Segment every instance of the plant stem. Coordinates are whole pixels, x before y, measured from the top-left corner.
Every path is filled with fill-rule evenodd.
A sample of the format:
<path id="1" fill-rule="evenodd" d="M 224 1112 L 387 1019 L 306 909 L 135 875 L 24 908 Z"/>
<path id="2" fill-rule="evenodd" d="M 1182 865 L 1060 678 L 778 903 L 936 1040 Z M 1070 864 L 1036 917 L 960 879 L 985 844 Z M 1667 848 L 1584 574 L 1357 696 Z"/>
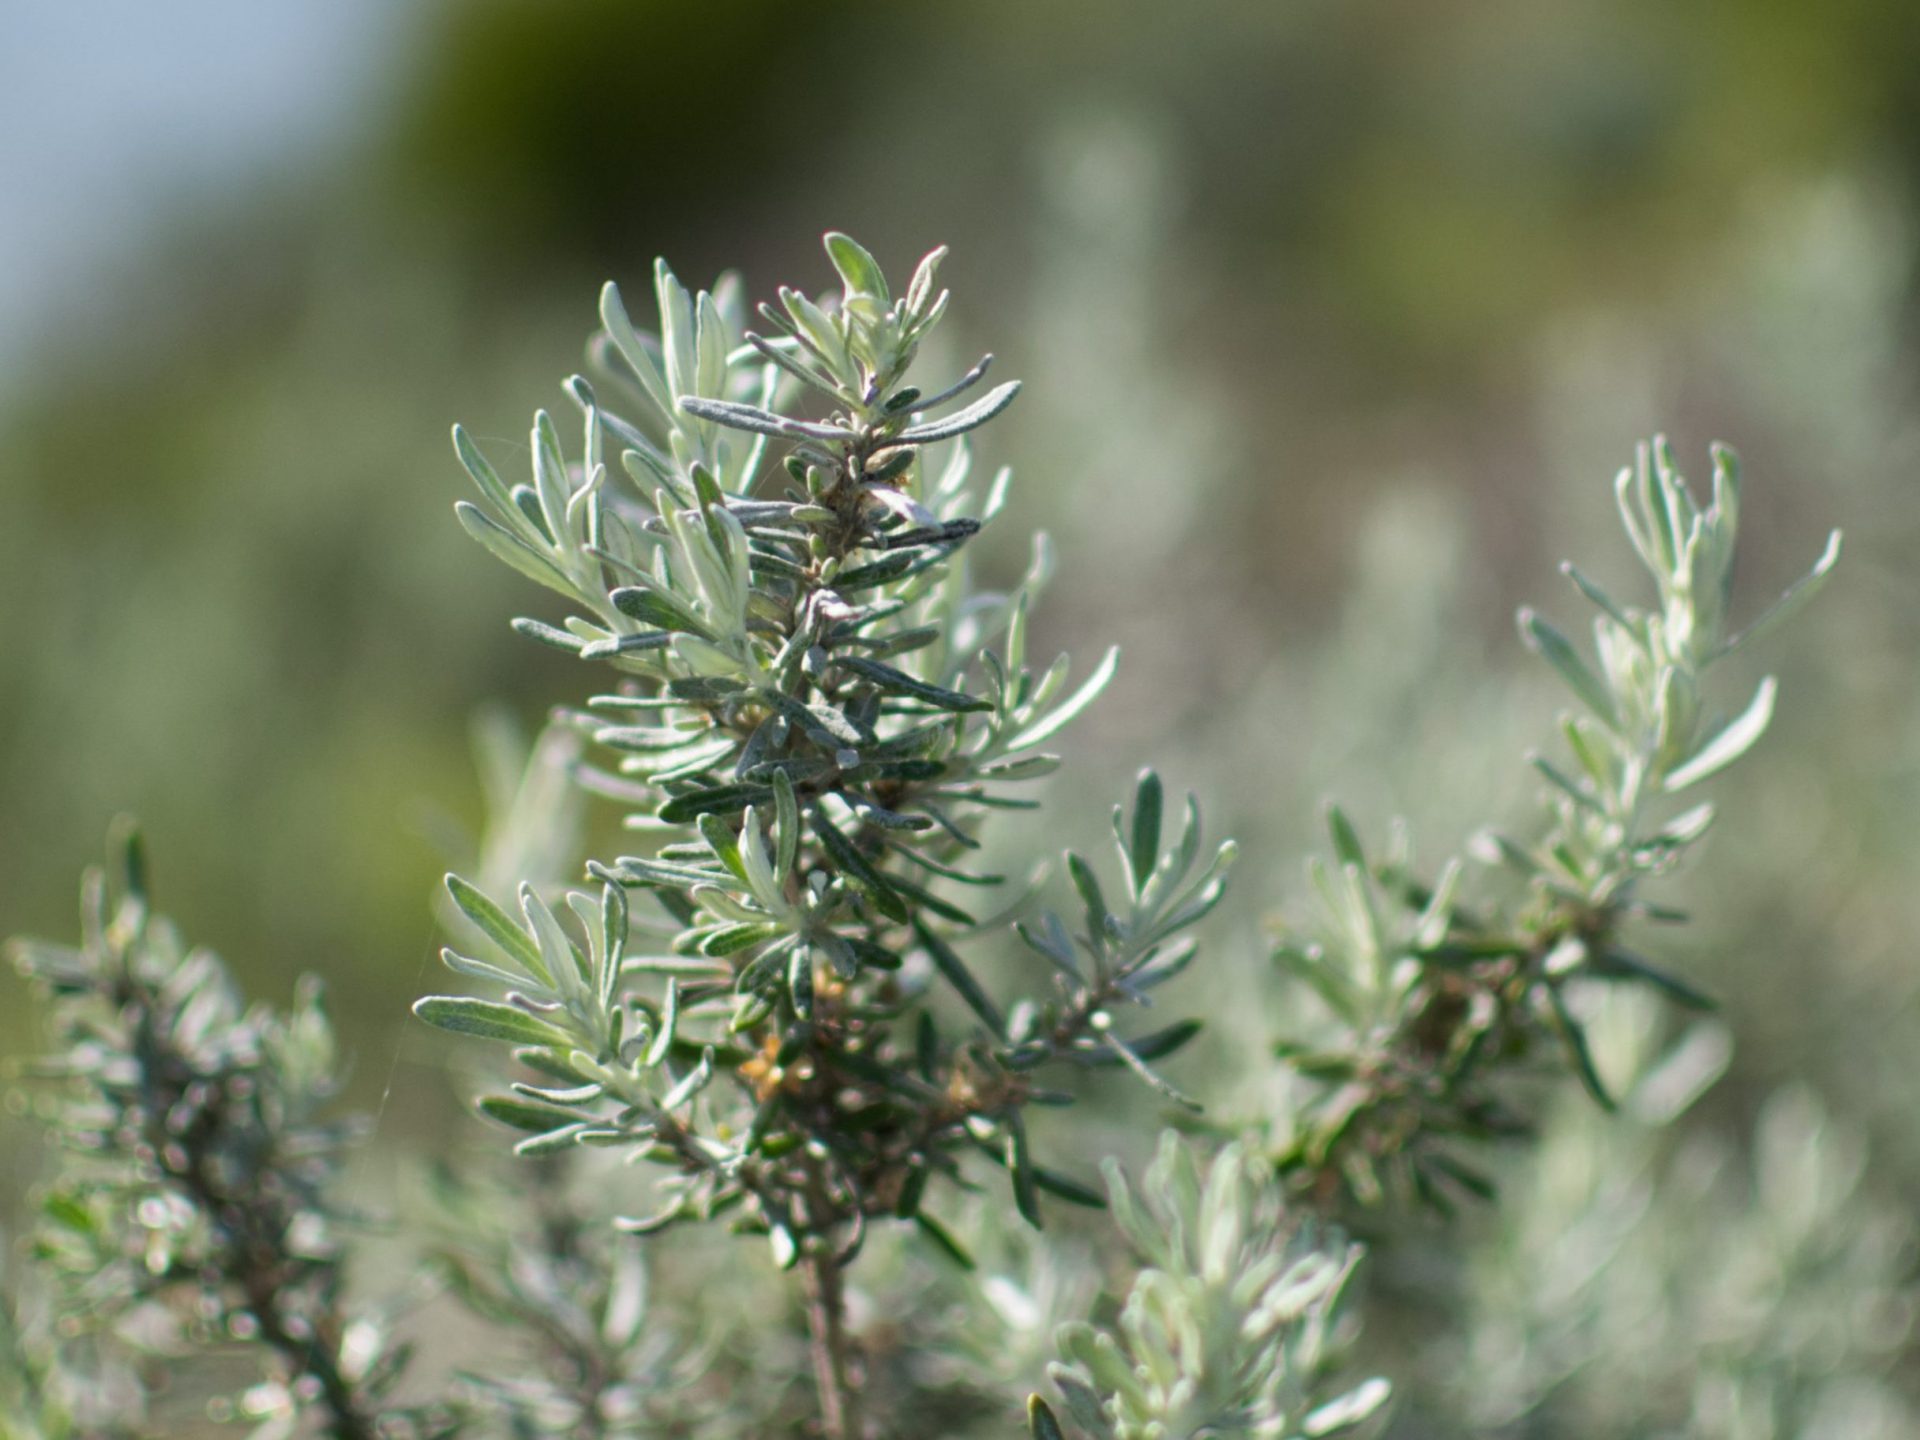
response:
<path id="1" fill-rule="evenodd" d="M 803 1262 L 802 1276 L 806 1294 L 810 1350 L 821 1415 L 821 1427 L 825 1440 L 862 1440 L 863 1431 L 849 1339 L 844 1327 L 844 1297 L 838 1261 L 827 1245 L 813 1249 Z"/>

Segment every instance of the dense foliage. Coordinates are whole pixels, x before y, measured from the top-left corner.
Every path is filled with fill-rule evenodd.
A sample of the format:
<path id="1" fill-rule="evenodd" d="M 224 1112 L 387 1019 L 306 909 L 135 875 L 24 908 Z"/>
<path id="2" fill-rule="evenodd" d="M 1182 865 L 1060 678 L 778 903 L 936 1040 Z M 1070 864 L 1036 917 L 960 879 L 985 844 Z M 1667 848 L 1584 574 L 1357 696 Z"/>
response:
<path id="1" fill-rule="evenodd" d="M 9 1330 L 12 1422 L 28 1434 L 149 1433 L 166 1401 L 159 1360 L 242 1342 L 265 1350 L 269 1378 L 204 1408 L 275 1433 L 572 1435 L 985 1433 L 1009 1424 L 1009 1356 L 1044 1367 L 1052 1392 L 1027 1404 L 1034 1436 L 1337 1436 L 1381 1423 L 1390 1387 L 1353 1366 L 1342 1302 L 1362 1254 L 1342 1226 L 1386 1234 L 1415 1207 L 1497 1198 L 1476 1152 L 1531 1133 L 1546 1058 L 1613 1107 L 1590 1033 L 1599 992 L 1629 981 L 1697 1010 L 1707 997 L 1636 947 L 1635 928 L 1681 917 L 1650 892 L 1713 821 L 1688 792 L 1742 756 L 1768 726 L 1775 684 L 1724 716 L 1707 672 L 1814 590 L 1839 549 L 1744 633 L 1728 617 L 1740 499 L 1738 465 L 1721 450 L 1702 506 L 1658 442 L 1619 478 L 1619 511 L 1655 594 L 1643 609 L 1568 571 L 1598 613 L 1593 657 L 1532 610 L 1520 628 L 1578 706 L 1561 726 L 1567 758 L 1535 757 L 1550 813 L 1535 838 L 1486 837 L 1484 874 L 1452 861 L 1425 879 L 1403 841 L 1371 855 L 1342 811 L 1330 811 L 1334 863 L 1310 867 L 1323 920 L 1275 949 L 1287 1027 L 1272 1104 L 1205 1106 L 1161 1073 L 1212 1017 L 1138 1019 L 1197 959 L 1193 929 L 1221 900 L 1234 846 L 1204 847 L 1197 803 L 1173 806 L 1152 770 L 1113 814 L 1113 859 L 1065 855 L 1065 906 L 979 866 L 995 815 L 1029 827 L 1054 741 L 1113 677 L 1112 651 L 1080 683 L 1027 655 L 1031 611 L 1052 567 L 1044 538 L 1022 583 L 1005 594 L 976 585 L 967 546 L 1006 510 L 1008 472 L 975 484 L 967 437 L 1014 401 L 1012 382 L 980 393 L 986 359 L 944 387 L 913 370 L 948 301 L 930 254 L 898 297 L 864 248 L 829 234 L 838 297 L 782 289 L 750 331 L 735 281 L 695 295 L 657 268 L 658 333 L 639 331 L 613 286 L 602 297 L 597 383 L 569 380 L 584 439 L 571 461 L 548 414 L 533 423 L 531 483 L 508 484 L 463 430 L 454 445 L 482 500 L 458 506 L 461 525 L 500 559 L 568 602 L 561 624 L 522 618 L 514 628 L 595 668 L 600 692 L 559 712 L 504 820 L 525 873 L 446 881 L 455 936 L 443 959 L 470 986 L 415 1005 L 427 1024 L 484 1043 L 482 1113 L 516 1133 L 521 1170 L 432 1178 L 434 1273 L 476 1318 L 519 1337 L 520 1372 L 482 1366 L 445 1389 L 407 1371 L 406 1335 L 429 1299 L 389 1283 L 367 1313 L 346 1303 L 340 1245 L 369 1224 L 337 1203 L 342 1127 L 321 1121 L 336 1082 L 331 1036 L 311 994 L 286 1016 L 242 1006 L 219 964 L 152 918 L 131 842 L 116 881 L 89 880 L 82 947 L 20 947 L 57 1023 L 40 1109 L 73 1153 L 46 1190 L 36 1269 Z M 978 1250 L 1024 1246 L 1027 1281 L 963 1292 L 1008 1327 L 1006 1342 L 916 1346 L 946 1321 L 909 1314 L 893 1337 L 854 1287 L 869 1268 L 899 1298 L 979 1272 Z M 1174 1125 L 1139 1183 L 1088 1147 L 1036 1113 L 1102 1097 L 1111 1078 L 1138 1084 Z M 544 863 L 577 818 L 556 779 L 619 806 L 633 845 L 567 876 Z M 793 1279 L 797 1304 L 744 1298 L 731 1252 L 701 1246 L 716 1221 Z M 682 1234 L 706 1273 L 681 1275 L 685 1316 L 651 1302 L 648 1255 Z M 1123 1247 L 1058 1203 L 1109 1212 Z M 1055 1330 L 1051 1364 L 1018 1337 Z M 920 1279 L 921 1256 L 954 1272 Z"/>

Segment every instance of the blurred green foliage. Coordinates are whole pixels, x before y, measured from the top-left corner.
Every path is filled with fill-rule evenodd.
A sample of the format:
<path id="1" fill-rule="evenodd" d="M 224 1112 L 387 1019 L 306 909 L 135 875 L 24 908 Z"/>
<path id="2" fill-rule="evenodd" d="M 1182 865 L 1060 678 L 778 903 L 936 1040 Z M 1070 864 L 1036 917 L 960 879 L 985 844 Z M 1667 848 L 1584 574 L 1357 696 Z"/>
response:
<path id="1" fill-rule="evenodd" d="M 854 228 L 892 265 L 948 240 L 955 285 L 1005 307 L 975 321 L 1035 383 L 1011 422 L 1028 522 L 1052 525 L 1066 575 L 1044 641 L 1122 640 L 1128 661 L 1060 803 L 1106 793 L 1144 750 L 1205 794 L 1247 849 L 1238 913 L 1250 957 L 1259 914 L 1282 903 L 1322 794 L 1338 790 L 1368 825 L 1402 812 L 1444 849 L 1464 823 L 1529 802 L 1514 756 L 1550 715 L 1505 617 L 1551 578 L 1515 566 L 1612 526 L 1599 485 L 1633 436 L 1666 427 L 1684 454 L 1727 435 L 1757 478 L 1744 602 L 1772 592 L 1834 520 L 1850 531 L 1848 572 L 1775 657 L 1789 702 L 1765 745 L 1770 784 L 1733 802 L 1684 968 L 1722 996 L 1738 1046 L 1724 1082 L 1677 1122 L 1686 1135 L 1744 1157 L 1762 1116 L 1828 1114 L 1863 1150 L 1861 1194 L 1908 1193 L 1920 1182 L 1920 976 L 1911 959 L 1920 845 L 1920 507 L 1911 260 L 1920 224 L 1920 14 L 1902 0 L 1727 4 L 1263 3 L 787 7 L 485 1 L 422 7 L 390 109 L 332 163 L 163 218 L 93 300 L 110 321 L 44 337 L 0 406 L 0 930 L 66 933 L 74 874 L 116 809 L 143 815 L 177 916 L 279 1000 L 302 969 L 324 973 L 367 1100 L 412 1053 L 400 1020 L 430 951 L 434 878 L 469 853 L 481 806 L 468 734 L 474 696 L 497 695 L 533 722 L 541 699 L 580 692 L 575 666 L 505 633 L 520 587 L 475 558 L 447 512 L 463 486 L 443 439 L 455 415 L 504 450 L 520 442 L 525 399 L 573 364 L 596 282 L 638 279 L 655 252 L 702 284 L 723 252 L 761 295 L 811 229 Z M 1406 1347 L 1508 1258 L 1490 1248 L 1473 1274 L 1414 1248 L 1380 1257 L 1378 1345 Z M 1504 1435 L 1639 1435 L 1684 1422 L 1634 1386 L 1578 1386 L 1578 1431 L 1503 1415 Z M 1439 1381 L 1405 1401 L 1403 1434 L 1451 1434 L 1462 1404 Z M 1122 536 L 1077 528 L 1085 494 L 1123 495 L 1142 523 Z M 1912 1380 L 1911 1313 L 1866 1369 Z M 0 1051 L 28 1043 L 25 1015 L 0 1006 Z M 1769 1101 L 1792 1078 L 1824 1106 Z M 423 1123 L 403 1109 L 383 1122 L 394 1139 Z M 1263 787 L 1216 784 L 1256 765 Z M 1081 563 L 1119 544 L 1126 566 Z M 1139 703 L 1178 688 L 1185 708 Z"/>

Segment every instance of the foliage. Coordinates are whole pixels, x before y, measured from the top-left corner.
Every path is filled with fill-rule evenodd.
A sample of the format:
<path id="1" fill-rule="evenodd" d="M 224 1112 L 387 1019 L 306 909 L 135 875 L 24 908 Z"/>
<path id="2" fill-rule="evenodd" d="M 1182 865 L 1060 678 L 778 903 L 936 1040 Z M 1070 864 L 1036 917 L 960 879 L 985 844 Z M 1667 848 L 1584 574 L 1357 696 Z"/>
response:
<path id="1" fill-rule="evenodd" d="M 1698 506 L 1663 442 L 1655 441 L 1615 482 L 1620 514 L 1636 553 L 1656 584 L 1657 607 L 1646 611 L 1617 601 L 1570 564 L 1564 573 L 1599 612 L 1593 626 L 1597 665 L 1536 611 L 1520 611 L 1520 633 L 1578 702 L 1560 724 L 1570 763 L 1529 756 L 1547 786 L 1548 824 L 1530 845 L 1491 831 L 1481 839 L 1479 859 L 1510 872 L 1524 887 L 1519 899 L 1469 903 L 1461 895 L 1464 867 L 1453 860 L 1431 884 L 1418 877 L 1404 833 L 1390 852 L 1374 861 L 1339 808 L 1328 811 L 1336 864 L 1308 864 L 1323 919 L 1316 939 L 1282 941 L 1275 958 L 1319 997 L 1334 1021 L 1333 1033 L 1309 1046 L 1287 1042 L 1280 1053 L 1317 1086 L 1283 1130 L 1282 1162 L 1297 1187 L 1324 1200 L 1340 1191 L 1371 1205 L 1391 1192 L 1449 1206 L 1449 1193 L 1487 1196 L 1491 1183 L 1459 1155 L 1461 1143 L 1525 1134 L 1530 1125 L 1502 1082 L 1546 1046 L 1555 1047 L 1598 1105 L 1614 1108 L 1577 1012 L 1578 988 L 1590 981 L 1646 984 L 1689 1010 L 1714 1007 L 1697 988 L 1626 947 L 1629 921 L 1675 922 L 1685 916 L 1643 895 L 1643 883 L 1672 871 L 1713 822 L 1710 802 L 1677 811 L 1672 800 L 1743 756 L 1771 720 L 1776 683 L 1768 677 L 1738 714 L 1712 724 L 1703 681 L 1708 670 L 1809 598 L 1838 560 L 1838 531 L 1814 569 L 1743 633 L 1732 633 L 1728 616 L 1740 498 L 1738 463 L 1729 450 L 1716 448 L 1711 503 Z"/>
<path id="2" fill-rule="evenodd" d="M 1721 1074 L 1730 1046 L 1717 1021 L 1694 1025 L 1670 1047 L 1656 1048 L 1650 1007 L 1621 994 L 1595 1020 L 1595 1050 L 1621 1078 L 1621 1116 L 1611 1119 L 1583 1106 L 1555 1105 L 1531 1175 L 1513 1184 L 1501 1233 L 1468 1270 L 1462 1336 L 1439 1356 L 1472 1433 L 1512 1425 L 1523 1416 L 1562 1433 L 1681 1433 L 1706 1437 L 1847 1435 L 1869 1440 L 1913 1433 L 1917 1413 L 1886 1372 L 1897 1362 L 1920 1292 L 1912 1218 L 1866 1181 L 1866 1147 L 1798 1084 L 1774 1093 L 1740 1150 L 1706 1134 L 1676 1137 L 1667 1126 Z"/>
<path id="3" fill-rule="evenodd" d="M 286 1016 L 242 1008 L 220 966 L 149 916 L 134 847 L 116 888 L 91 879 L 79 951 L 27 944 L 19 954 L 55 1009 L 54 1128 L 80 1152 L 48 1191 L 42 1261 L 85 1333 L 40 1322 L 15 1347 L 15 1405 L 51 1434 L 113 1429 L 129 1412 L 81 1416 L 72 1377 L 85 1362 L 195 1341 L 254 1340 L 274 1366 L 236 1407 L 268 1434 L 556 1436 L 819 1433 L 831 1440 L 1007 1423 L 976 1367 L 921 1384 L 894 1376 L 855 1286 L 866 1263 L 904 1236 L 965 1274 L 979 1265 L 952 1218 L 991 1172 L 1022 1222 L 1053 1239 L 1076 1223 L 1055 1201 L 1107 1211 L 1139 1262 L 1116 1266 L 1090 1317 L 1062 1315 L 1050 1377 L 1066 1417 L 1037 1395 L 1026 1412 L 1033 1437 L 1337 1436 L 1379 1427 L 1387 1381 L 1347 1379 L 1342 1298 L 1361 1253 L 1338 1229 L 1348 1204 L 1492 1193 L 1458 1148 L 1526 1128 L 1514 1081 L 1551 1042 L 1598 1101 L 1610 1107 L 1581 1015 L 1589 981 L 1637 980 L 1697 1006 L 1695 989 L 1623 947 L 1629 921 L 1674 917 L 1640 892 L 1704 833 L 1712 812 L 1666 802 L 1740 757 L 1771 718 L 1772 681 L 1733 719 L 1711 724 L 1702 676 L 1745 641 L 1727 627 L 1739 489 L 1731 454 L 1716 451 L 1712 502 L 1698 506 L 1660 444 L 1620 479 L 1621 515 L 1659 594 L 1654 610 L 1629 609 L 1571 570 L 1596 607 L 1596 664 L 1532 611 L 1521 630 L 1587 710 L 1563 725 L 1575 768 L 1535 761 L 1553 796 L 1541 840 L 1489 842 L 1520 892 L 1465 903 L 1459 864 L 1422 883 L 1404 849 L 1372 859 L 1340 810 L 1330 816 L 1338 869 L 1313 868 L 1327 917 L 1318 943 L 1281 945 L 1281 965 L 1325 1006 L 1326 1036 L 1280 1049 L 1300 1093 L 1291 1110 L 1221 1121 L 1161 1072 L 1203 1029 L 1194 1017 L 1142 1027 L 1129 1016 L 1195 961 L 1194 927 L 1221 902 L 1235 846 L 1205 847 L 1197 802 L 1173 808 L 1151 769 L 1113 814 L 1114 862 L 1065 855 L 1073 919 L 977 864 L 987 819 L 1039 808 L 1026 787 L 1061 763 L 1046 749 L 1113 678 L 1114 652 L 1071 688 L 1067 660 L 1029 664 L 1030 615 L 1052 567 L 1044 536 L 1020 585 L 1005 593 L 976 587 L 967 546 L 1006 507 L 1008 472 L 976 486 L 967 438 L 1014 401 L 1016 382 L 979 393 L 991 356 L 945 387 L 919 384 L 914 363 L 949 304 L 931 253 L 897 299 L 869 252 L 838 232 L 825 237 L 841 294 L 823 302 L 784 288 L 750 331 L 736 280 L 694 294 L 657 266 L 658 333 L 642 332 L 609 285 L 591 351 L 602 377 L 567 381 L 584 433 L 574 461 L 546 411 L 534 417 L 531 481 L 509 485 L 461 428 L 453 443 L 481 498 L 456 507 L 461 526 L 501 561 L 565 599 L 563 620 L 517 619 L 519 633 L 593 667 L 600 693 L 559 713 L 518 780 L 490 777 L 502 823 L 481 847 L 484 884 L 446 877 L 457 937 L 442 959 L 475 989 L 419 999 L 423 1022 L 486 1046 L 480 1113 L 517 1134 L 518 1173 L 439 1174 L 428 1187 L 435 1273 L 472 1318 L 514 1337 L 512 1365 L 468 1367 L 446 1394 L 415 1400 L 392 1316 L 348 1313 L 341 1274 L 340 1125 L 319 1119 L 338 1084 L 330 1035 L 310 987 Z M 796 1271 L 790 1302 L 736 1306 L 714 1334 L 651 1302 L 646 1251 L 715 1223 L 762 1240 L 775 1272 Z M 1068 1107 L 1120 1070 L 1195 1138 L 1166 1137 L 1138 1189 L 1108 1157 L 1105 1195 L 1078 1177 L 1091 1156 L 1053 1155 L 1038 1108 Z M 632 851 L 586 861 L 591 890 L 555 885 L 580 837 L 579 791 L 619 805 Z M 1833 565 L 1837 544 L 1764 623 L 1805 597 Z M 994 1303 L 1038 1310 L 1038 1283 Z M 179 1322 L 156 1342 L 149 1315 Z"/>
<path id="4" fill-rule="evenodd" d="M 1135 1196 L 1119 1166 L 1109 1161 L 1107 1179 L 1115 1219 L 1148 1267 L 1135 1276 L 1112 1333 L 1082 1322 L 1062 1327 L 1059 1339 L 1070 1361 L 1049 1368 L 1074 1421 L 1091 1434 L 1121 1440 L 1145 1440 L 1164 1435 L 1315 1437 L 1348 1434 L 1387 1400 L 1388 1384 L 1378 1377 L 1335 1397 L 1318 1394 L 1333 1341 L 1337 1299 L 1360 1256 L 1359 1246 L 1334 1244 L 1291 1221 L 1265 1168 L 1236 1144 L 1220 1150 L 1203 1178 L 1188 1147 L 1168 1135 Z M 1061 1434 L 1048 1406 L 1036 1398 L 1031 1407 L 1035 1435 Z"/>
<path id="5" fill-rule="evenodd" d="M 246 1006 L 221 962 L 208 951 L 187 949 L 172 925 L 151 911 L 138 837 L 124 828 L 113 840 L 113 872 L 91 870 L 83 887 L 81 947 L 21 944 L 18 963 L 48 1003 L 59 1047 L 35 1072 L 58 1087 L 43 1117 L 64 1148 L 63 1164 L 43 1195 L 34 1249 L 59 1352 L 35 1417 L 17 1421 L 56 1434 L 127 1433 L 140 1417 L 119 1407 L 142 1390 L 135 1376 L 106 1378 L 89 1369 L 158 1360 L 193 1346 L 253 1342 L 276 1355 L 283 1373 L 217 1410 L 259 1422 L 256 1435 L 285 1433 L 297 1411 L 314 1403 L 338 1439 L 437 1433 L 438 1422 L 387 1403 L 407 1348 L 392 1346 L 380 1316 L 348 1312 L 341 1295 L 343 1232 L 354 1224 L 329 1196 L 351 1126 L 324 1117 L 337 1084 L 335 1045 L 316 984 L 304 981 L 291 1011 Z"/>

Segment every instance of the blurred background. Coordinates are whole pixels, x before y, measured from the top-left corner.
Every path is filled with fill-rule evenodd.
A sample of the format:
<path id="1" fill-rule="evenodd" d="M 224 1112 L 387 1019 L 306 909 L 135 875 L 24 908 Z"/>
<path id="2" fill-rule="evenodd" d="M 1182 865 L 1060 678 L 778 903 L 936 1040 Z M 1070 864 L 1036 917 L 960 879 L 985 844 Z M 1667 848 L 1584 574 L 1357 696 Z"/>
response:
<path id="1" fill-rule="evenodd" d="M 119 809 L 144 817 L 164 906 L 277 1001 L 304 969 L 323 973 L 385 1144 L 419 1133 L 455 1103 L 404 1007 L 428 982 L 438 874 L 469 859 L 482 814 L 474 715 L 488 701 L 529 730 L 591 677 L 505 628 L 546 600 L 460 535 L 449 511 L 466 486 L 445 437 L 458 418 L 506 465 L 581 354 L 602 279 L 641 288 L 655 254 L 695 285 L 737 265 L 754 293 L 828 286 L 818 233 L 847 228 L 897 271 L 950 243 L 952 359 L 989 347 L 1028 389 L 983 447 L 1022 481 L 987 569 L 1017 575 L 1027 528 L 1051 530 L 1061 562 L 1040 638 L 1085 657 L 1118 640 L 1123 676 L 1081 731 L 1056 814 L 1083 844 L 1141 762 L 1198 791 L 1244 847 L 1235 908 L 1216 930 L 1213 1003 L 1259 988 L 1264 920 L 1291 907 L 1323 797 L 1338 794 L 1371 833 L 1403 814 L 1436 861 L 1486 821 L 1527 822 L 1526 747 L 1548 744 L 1555 699 L 1513 636 L 1518 603 L 1581 620 L 1554 566 L 1567 555 L 1606 581 L 1632 578 L 1608 484 L 1639 438 L 1664 430 L 1697 477 L 1716 438 L 1746 457 L 1745 609 L 1756 610 L 1844 526 L 1849 553 L 1823 599 L 1752 661 L 1782 675 L 1781 713 L 1682 892 L 1698 921 L 1664 952 L 1722 998 L 1737 1047 L 1724 1080 L 1672 1126 L 1601 1126 L 1571 1107 L 1461 1254 L 1388 1258 L 1373 1281 L 1393 1310 L 1376 1337 L 1409 1382 L 1404 1434 L 1911 1436 L 1916 1389 L 1911 1205 L 1920 1177 L 1920 427 L 1913 258 L 1920 231 L 1920 13 L 1905 0 L 1736 0 L 1710 6 L 1568 0 L 967 4 L 279 0 L 99 1 L 0 10 L 0 932 L 72 933 L 76 879 Z M 0 1183 L 16 1195 L 37 1162 L 20 1128 L 0 1130 Z M 32 1045 L 33 1019 L 8 981 L 0 999 L 0 1053 Z M 1257 1057 L 1271 1009 L 1239 1038 Z"/>

